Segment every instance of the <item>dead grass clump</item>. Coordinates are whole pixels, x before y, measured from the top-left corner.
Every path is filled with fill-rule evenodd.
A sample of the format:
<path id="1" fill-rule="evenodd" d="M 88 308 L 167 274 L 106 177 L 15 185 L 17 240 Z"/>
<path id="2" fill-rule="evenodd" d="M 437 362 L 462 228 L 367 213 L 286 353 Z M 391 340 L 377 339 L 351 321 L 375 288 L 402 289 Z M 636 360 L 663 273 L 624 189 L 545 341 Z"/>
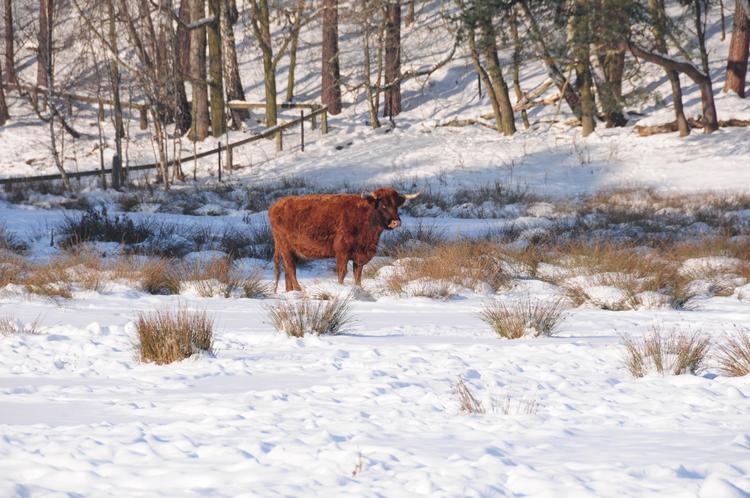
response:
<path id="1" fill-rule="evenodd" d="M 60 237 L 60 247 L 69 248 L 88 241 L 115 242 L 127 245 L 141 244 L 154 235 L 155 229 L 152 222 L 141 220 L 137 222 L 124 215 L 109 216 L 105 207 L 100 209 L 89 209 L 79 216 L 66 216 L 62 223 L 57 227 L 56 232 Z"/>
<path id="2" fill-rule="evenodd" d="M 387 232 L 380 241 L 378 249 L 379 254 L 384 256 L 403 257 L 404 254 L 429 247 L 436 246 L 445 243 L 446 238 L 444 232 L 433 226 L 420 223 L 414 228 L 401 228 L 394 231 Z"/>
<path id="3" fill-rule="evenodd" d="M 138 350 L 141 361 L 159 364 L 166 364 L 185 359 L 200 351 L 213 353 L 213 321 L 206 312 L 190 311 L 182 306 L 175 311 L 165 310 L 139 315 L 136 321 L 136 329 L 139 341 Z"/>
<path id="4" fill-rule="evenodd" d="M 663 375 L 671 375 L 694 374 L 700 372 L 703 368 L 710 345 L 710 339 L 697 333 L 689 333 L 673 330 L 665 334 L 655 327 L 651 332 L 640 339 L 629 336 L 621 335 L 621 339 L 626 351 L 626 365 L 631 374 L 635 377 L 642 377 L 653 371 Z"/>
<path id="5" fill-rule="evenodd" d="M 24 323 L 17 319 L 14 319 L 9 316 L 0 316 L 0 336 L 8 336 L 18 334 L 24 334 L 35 335 L 39 333 L 38 326 L 39 322 L 38 318 L 29 323 Z"/>
<path id="6" fill-rule="evenodd" d="M 209 261 L 199 261 L 187 267 L 188 280 L 194 281 L 198 294 L 202 297 L 221 297 L 228 298 L 233 296 L 238 290 L 246 297 L 253 298 L 262 298 L 270 293 L 270 287 L 261 280 L 261 274 L 257 271 L 246 274 L 242 272 L 230 257 L 213 259 Z"/>
<path id="7" fill-rule="evenodd" d="M 340 332 L 342 328 L 351 322 L 350 307 L 351 298 L 348 296 L 344 298 L 337 298 L 327 301 L 315 302 L 306 300 L 297 302 L 283 301 L 278 304 L 267 309 L 268 315 L 273 326 L 277 331 L 284 332 L 291 337 L 302 337 L 309 333 L 317 335 L 334 335 Z"/>
<path id="8" fill-rule="evenodd" d="M 485 284 L 495 291 L 508 285 L 510 278 L 503 269 L 503 260 L 497 246 L 488 242 L 480 241 L 459 241 L 407 253 L 410 256 L 398 261 L 399 270 L 395 272 L 387 279 L 386 284 L 391 292 L 401 295 L 409 282 L 421 282 L 415 289 L 425 288 L 430 294 L 442 287 L 448 289 L 447 282 L 474 289 L 481 284 Z M 430 281 L 437 281 L 441 285 L 431 285 Z"/>
<path id="9" fill-rule="evenodd" d="M 232 228 L 227 228 L 222 234 L 218 244 L 218 248 L 229 255 L 233 258 L 248 257 L 266 260 L 272 260 L 274 251 L 274 241 L 271 229 L 269 223 L 260 223 L 256 224 L 251 224 L 246 228 L 240 230 Z"/>
<path id="10" fill-rule="evenodd" d="M 66 299 L 72 298 L 73 280 L 62 265 L 52 262 L 46 265 L 31 267 L 25 273 L 23 281 L 25 289 L 27 293 L 55 299 L 61 298 Z"/>
<path id="11" fill-rule="evenodd" d="M 723 375 L 736 377 L 743 376 L 750 374 L 750 334 L 745 330 L 738 329 L 726 339 L 726 341 L 718 346 L 718 351 L 716 355 L 719 370 Z"/>
<path id="12" fill-rule="evenodd" d="M 23 258 L 13 253 L 1 250 L 0 251 L 0 289 L 10 284 L 16 284 L 20 283 L 28 265 Z"/>
<path id="13" fill-rule="evenodd" d="M 454 385 L 454 391 L 459 401 L 460 409 L 463 412 L 469 414 L 485 414 L 485 409 L 481 401 L 477 399 L 463 379 L 459 377 Z"/>
<path id="14" fill-rule="evenodd" d="M 500 336 L 507 339 L 516 339 L 526 336 L 550 336 L 554 334 L 556 328 L 565 317 L 562 299 L 550 300 L 539 300 L 530 298 L 511 305 L 498 301 L 487 302 L 480 313 L 481 319 L 489 325 Z"/>
<path id="15" fill-rule="evenodd" d="M 167 259 L 154 259 L 146 262 L 142 267 L 140 271 L 140 286 L 142 290 L 150 294 L 161 295 L 166 295 L 179 294 L 181 289 L 181 279 L 178 271 L 173 262 Z"/>
<path id="16" fill-rule="evenodd" d="M 527 188 L 519 185 L 505 184 L 496 180 L 493 185 L 484 184 L 477 187 L 467 188 L 459 188 L 455 193 L 453 197 L 454 204 L 460 204 L 471 203 L 476 205 L 480 205 L 488 201 L 500 205 L 529 202 L 535 199 L 531 196 Z"/>
<path id="17" fill-rule="evenodd" d="M 14 233 L 8 230 L 4 224 L 0 223 L 0 250 L 9 251 L 18 254 L 25 253 L 29 247 L 27 243 L 22 240 Z"/>

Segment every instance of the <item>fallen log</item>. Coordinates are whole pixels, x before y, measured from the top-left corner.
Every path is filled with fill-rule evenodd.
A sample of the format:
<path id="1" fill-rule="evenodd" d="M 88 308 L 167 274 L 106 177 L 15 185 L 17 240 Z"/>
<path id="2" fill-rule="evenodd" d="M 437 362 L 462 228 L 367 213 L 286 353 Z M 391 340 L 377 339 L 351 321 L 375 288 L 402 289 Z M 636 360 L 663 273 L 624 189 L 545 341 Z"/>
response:
<path id="1" fill-rule="evenodd" d="M 656 125 L 643 126 L 639 125 L 635 125 L 635 129 L 639 136 L 649 136 L 658 134 L 674 132 L 678 131 L 676 120 L 667 123 Z M 718 123 L 720 128 L 725 127 L 750 127 L 750 120 L 734 119 L 730 119 L 726 120 L 719 120 Z M 703 129 L 704 125 L 701 118 L 688 118 L 688 122 L 691 128 Z"/>

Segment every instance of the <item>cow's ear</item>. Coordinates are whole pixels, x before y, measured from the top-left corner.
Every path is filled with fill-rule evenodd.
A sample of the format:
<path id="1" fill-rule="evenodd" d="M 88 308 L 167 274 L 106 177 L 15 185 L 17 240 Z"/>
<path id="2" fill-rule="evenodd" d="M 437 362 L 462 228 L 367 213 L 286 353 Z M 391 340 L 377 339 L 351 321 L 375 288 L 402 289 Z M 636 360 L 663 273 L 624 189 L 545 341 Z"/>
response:
<path id="1" fill-rule="evenodd" d="M 362 192 L 361 197 L 376 206 L 378 202 L 378 198 L 370 192 Z"/>

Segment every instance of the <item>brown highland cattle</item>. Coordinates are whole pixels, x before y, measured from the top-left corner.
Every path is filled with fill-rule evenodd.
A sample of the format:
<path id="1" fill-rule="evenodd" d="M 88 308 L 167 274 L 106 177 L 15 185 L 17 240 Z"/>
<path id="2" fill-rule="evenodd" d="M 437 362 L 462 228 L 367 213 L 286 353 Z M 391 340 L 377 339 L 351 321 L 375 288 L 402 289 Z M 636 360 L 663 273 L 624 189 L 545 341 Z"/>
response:
<path id="1" fill-rule="evenodd" d="M 274 265 L 276 293 L 280 276 L 279 263 L 283 259 L 286 291 L 302 290 L 296 278 L 296 265 L 299 260 L 323 259 L 335 257 L 338 281 L 343 284 L 349 260 L 353 261 L 354 283 L 360 287 L 363 267 L 376 253 L 380 235 L 385 230 L 397 228 L 401 223 L 397 208 L 420 194 L 401 194 L 390 188 L 381 188 L 373 192 L 360 195 L 347 194 L 291 196 L 280 199 L 269 208 L 269 217 L 275 244 Z"/>

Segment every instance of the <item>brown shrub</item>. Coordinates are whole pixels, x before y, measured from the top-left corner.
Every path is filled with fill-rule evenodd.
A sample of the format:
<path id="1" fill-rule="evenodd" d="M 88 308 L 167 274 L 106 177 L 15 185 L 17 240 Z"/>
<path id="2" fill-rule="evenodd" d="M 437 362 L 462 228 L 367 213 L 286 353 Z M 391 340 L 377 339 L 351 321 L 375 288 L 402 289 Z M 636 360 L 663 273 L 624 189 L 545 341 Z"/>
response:
<path id="1" fill-rule="evenodd" d="M 146 262 L 142 267 L 140 273 L 140 285 L 142 290 L 151 294 L 167 295 L 174 294 L 179 294 L 181 289 L 181 279 L 178 271 L 173 262 L 167 259 L 154 259 Z"/>
<path id="2" fill-rule="evenodd" d="M 640 339 L 621 334 L 621 340 L 625 348 L 626 354 L 625 362 L 628 369 L 634 377 L 643 377 L 652 369 L 663 375 L 669 375 L 696 374 L 702 370 L 710 347 L 710 339 L 697 333 L 687 333 L 674 330 L 663 334 L 656 326 L 651 332 Z"/>
<path id="3" fill-rule="evenodd" d="M 750 335 L 747 330 L 743 330 L 737 329 L 734 334 L 729 335 L 725 342 L 719 345 L 716 357 L 719 371 L 724 375 L 736 377 L 750 374 Z"/>
<path id="4" fill-rule="evenodd" d="M 213 354 L 213 321 L 206 312 L 190 311 L 183 307 L 179 307 L 176 311 L 164 310 L 139 315 L 136 321 L 136 329 L 139 341 L 138 350 L 140 360 L 144 362 L 153 362 L 157 364 L 166 364 L 185 359 L 200 351 L 204 351 Z"/>
<path id="5" fill-rule="evenodd" d="M 277 331 L 284 332 L 291 337 L 302 337 L 308 333 L 319 335 L 334 335 L 340 332 L 342 328 L 351 322 L 350 307 L 351 298 L 348 296 L 342 299 L 338 297 L 328 301 L 314 302 L 305 300 L 296 302 L 283 301 L 266 309 L 272 325 Z"/>
<path id="6" fill-rule="evenodd" d="M 564 301 L 560 299 L 545 301 L 528 298 L 511 306 L 499 301 L 491 301 L 485 304 L 480 313 L 480 318 L 489 325 L 500 336 L 507 339 L 517 339 L 527 335 L 534 336 L 551 336 L 561 321 L 565 319 L 564 313 Z"/>
<path id="7" fill-rule="evenodd" d="M 402 258 L 399 262 L 399 270 L 387 279 L 386 284 L 391 292 L 398 294 L 402 293 L 407 283 L 422 280 L 432 280 L 449 282 L 466 287 L 474 288 L 481 283 L 486 283 L 495 291 L 509 284 L 510 278 L 502 269 L 502 255 L 497 245 L 483 241 L 468 241 L 463 241 L 443 244 L 433 247 L 428 247 L 402 254 Z"/>

